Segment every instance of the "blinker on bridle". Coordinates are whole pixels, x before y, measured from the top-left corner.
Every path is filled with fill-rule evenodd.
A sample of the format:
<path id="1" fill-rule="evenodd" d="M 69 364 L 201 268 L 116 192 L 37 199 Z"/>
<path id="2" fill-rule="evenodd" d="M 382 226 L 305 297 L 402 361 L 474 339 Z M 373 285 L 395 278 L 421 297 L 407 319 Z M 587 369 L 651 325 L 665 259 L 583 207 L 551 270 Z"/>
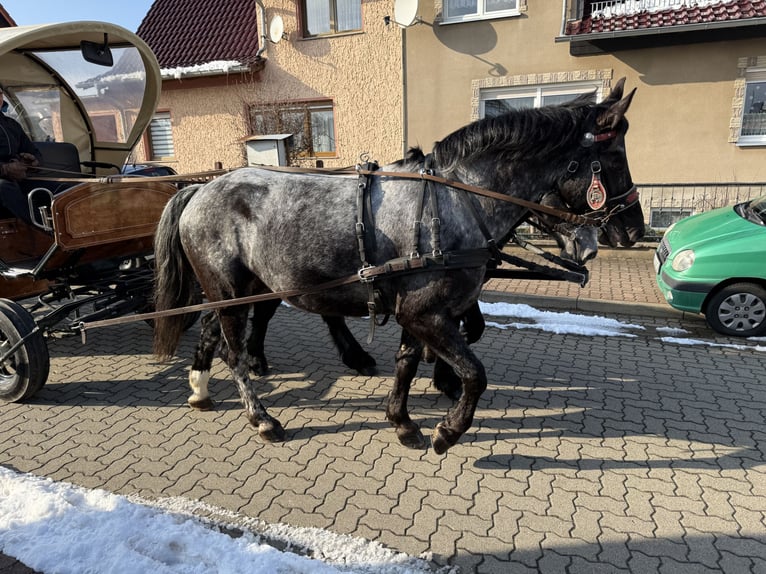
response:
<path id="1" fill-rule="evenodd" d="M 601 164 L 598 160 L 593 160 L 591 164 L 592 180 L 586 192 L 586 200 L 589 207 L 594 211 L 602 210 L 607 203 L 607 191 L 601 180 L 601 173 L 602 169 Z M 591 132 L 586 132 L 581 139 L 581 146 L 585 148 L 590 148 L 596 143 L 615 138 L 618 134 L 614 129 L 600 134 L 594 134 Z M 625 193 L 610 200 L 610 204 L 625 199 L 625 203 L 615 208 L 612 213 L 621 211 L 627 208 L 638 200 L 638 193 L 635 184 Z M 573 160 L 568 166 L 567 171 L 573 174 L 579 169 L 579 163 Z"/>

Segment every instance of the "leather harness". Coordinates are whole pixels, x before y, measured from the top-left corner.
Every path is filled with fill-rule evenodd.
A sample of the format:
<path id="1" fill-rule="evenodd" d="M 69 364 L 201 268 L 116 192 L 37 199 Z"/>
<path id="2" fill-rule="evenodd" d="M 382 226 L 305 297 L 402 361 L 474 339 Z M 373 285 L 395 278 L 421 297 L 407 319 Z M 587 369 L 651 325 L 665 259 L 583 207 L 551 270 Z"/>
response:
<path id="1" fill-rule="evenodd" d="M 88 329 L 230 306 L 315 293 L 356 282 L 366 283 L 368 291 L 368 308 L 371 320 L 368 342 L 372 340 L 375 326 L 386 324 L 388 315 L 378 324 L 377 317 L 380 295 L 371 284 L 377 279 L 394 275 L 403 275 L 427 270 L 473 268 L 488 265 L 494 267 L 505 261 L 535 272 L 541 269 L 552 270 L 503 253 L 482 219 L 474 203 L 473 194 L 519 205 L 530 211 L 554 216 L 569 223 L 580 225 L 601 226 L 613 215 L 628 208 L 639 200 L 635 185 L 622 195 L 609 199 L 600 179 L 601 165 L 596 161 L 592 162 L 591 169 L 593 173 L 589 194 L 603 192 L 603 207 L 612 204 L 613 208 L 601 215 L 579 215 L 435 175 L 432 166 L 432 157 L 429 153 L 425 158 L 422 169 L 418 173 L 408 172 L 381 171 L 376 163 L 366 159 L 354 169 L 325 169 L 259 166 L 264 169 L 297 173 L 331 173 L 341 175 L 356 173 L 358 178 L 357 187 L 355 232 L 361 264 L 357 274 L 325 282 L 308 289 L 298 289 L 247 296 L 235 299 L 204 303 L 163 311 L 79 324 L 83 339 Z M 370 189 L 372 176 L 422 180 L 421 192 L 418 196 L 410 255 L 389 260 L 379 265 L 372 265 L 368 254 L 375 251 L 375 230 Z M 443 252 L 441 248 L 437 197 L 434 182 L 459 191 L 461 200 L 472 215 L 486 240 L 486 247 Z M 583 286 L 587 279 L 587 268 L 538 249 L 535 253 L 569 270 L 562 273 L 561 278 L 571 281 L 579 281 Z M 431 253 L 423 255 L 418 252 L 425 200 L 431 203 L 430 241 Z M 611 131 L 601 134 L 585 134 L 582 145 L 587 148 L 595 142 L 615 138 L 617 132 Z M 520 240 L 511 232 L 510 236 L 525 249 L 530 245 Z M 152 179 L 157 180 L 182 178 L 167 176 Z M 198 178 L 206 174 L 193 174 Z"/>

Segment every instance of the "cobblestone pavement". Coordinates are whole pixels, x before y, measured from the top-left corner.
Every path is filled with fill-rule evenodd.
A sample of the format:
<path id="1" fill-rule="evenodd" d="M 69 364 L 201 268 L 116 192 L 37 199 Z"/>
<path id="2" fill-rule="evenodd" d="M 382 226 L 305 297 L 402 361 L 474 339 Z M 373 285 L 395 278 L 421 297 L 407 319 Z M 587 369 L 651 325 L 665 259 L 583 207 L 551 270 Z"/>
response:
<path id="1" fill-rule="evenodd" d="M 202 414 L 188 409 L 186 377 L 197 331 L 186 333 L 177 360 L 158 364 L 150 354 L 150 330 L 142 322 L 90 332 L 87 345 L 74 338 L 51 341 L 52 369 L 49 382 L 29 404 L 0 404 L 0 464 L 82 486 L 153 499 L 181 496 L 268 522 L 324 528 L 369 539 L 410 554 L 432 553 L 434 565 L 457 565 L 463 573 L 689 572 L 766 573 L 766 455 L 764 353 L 752 342 L 714 336 L 698 318 L 647 313 L 636 304 L 632 314 L 609 315 L 633 326 L 626 337 L 558 335 L 531 329 L 489 329 L 474 349 L 487 367 L 489 386 L 479 404 L 473 427 L 445 456 L 401 447 L 383 414 L 399 335 L 394 324 L 378 329 L 371 350 L 381 368 L 378 377 L 352 375 L 337 359 L 320 318 L 284 307 L 273 320 L 267 347 L 273 373 L 258 382 L 265 405 L 286 426 L 288 441 L 275 445 L 263 444 L 245 419 L 223 364 L 216 360 L 211 390 L 219 408 Z M 427 435 L 452 404 L 429 386 L 429 366 L 423 365 L 413 385 L 409 411 Z M 666 339 L 663 327 L 685 328 L 687 335 L 725 346 L 681 345 Z M 485 299 L 509 300 L 513 290 L 487 292 Z M 362 341 L 368 324 L 353 320 L 351 328 Z"/>

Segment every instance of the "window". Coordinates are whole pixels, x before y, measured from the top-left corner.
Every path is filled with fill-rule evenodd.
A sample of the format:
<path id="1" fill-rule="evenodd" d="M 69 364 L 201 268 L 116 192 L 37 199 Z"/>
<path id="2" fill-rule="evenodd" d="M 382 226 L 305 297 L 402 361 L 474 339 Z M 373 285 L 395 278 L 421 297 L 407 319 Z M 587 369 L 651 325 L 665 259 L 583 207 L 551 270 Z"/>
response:
<path id="1" fill-rule="evenodd" d="M 362 26 L 361 7 L 361 0 L 301 0 L 302 15 L 303 37 L 311 37 L 360 30 Z"/>
<path id="2" fill-rule="evenodd" d="M 466 21 L 511 16 L 516 16 L 520 14 L 519 5 L 519 0 L 444 0 L 444 23 Z"/>
<path id="3" fill-rule="evenodd" d="M 480 117 L 493 117 L 514 109 L 535 108 L 550 105 L 560 104 L 574 99 L 581 95 L 594 92 L 601 89 L 601 81 L 597 82 L 583 82 L 559 84 L 550 84 L 534 86 L 489 88 L 481 90 L 479 113 Z"/>
<path id="4" fill-rule="evenodd" d="M 154 161 L 172 158 L 175 156 L 170 113 L 168 112 L 158 112 L 151 121 L 148 130 L 149 150 L 150 160 Z"/>
<path id="5" fill-rule="evenodd" d="M 310 102 L 298 104 L 262 104 L 250 106 L 251 130 L 254 135 L 290 134 L 294 136 L 288 140 L 288 151 L 291 158 L 302 157 L 334 157 L 336 152 L 335 141 L 333 104 L 329 101 L 323 102 Z"/>
<path id="6" fill-rule="evenodd" d="M 741 145 L 766 145 L 766 69 L 752 69 L 747 71 L 740 133 L 737 143 Z"/>

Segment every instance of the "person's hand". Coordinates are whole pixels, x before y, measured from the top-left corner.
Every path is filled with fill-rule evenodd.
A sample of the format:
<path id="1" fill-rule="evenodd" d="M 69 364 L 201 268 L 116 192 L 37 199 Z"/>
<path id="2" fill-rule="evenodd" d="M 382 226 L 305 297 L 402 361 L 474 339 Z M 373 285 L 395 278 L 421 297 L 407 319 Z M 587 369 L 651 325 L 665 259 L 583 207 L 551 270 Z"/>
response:
<path id="1" fill-rule="evenodd" d="M 13 160 L 0 166 L 0 176 L 4 178 L 16 181 L 25 179 L 27 175 L 27 166 L 19 160 Z"/>
<path id="2" fill-rule="evenodd" d="M 39 166 L 39 162 L 36 156 L 30 153 L 22 152 L 19 156 L 21 160 L 26 166 L 31 167 Z"/>

